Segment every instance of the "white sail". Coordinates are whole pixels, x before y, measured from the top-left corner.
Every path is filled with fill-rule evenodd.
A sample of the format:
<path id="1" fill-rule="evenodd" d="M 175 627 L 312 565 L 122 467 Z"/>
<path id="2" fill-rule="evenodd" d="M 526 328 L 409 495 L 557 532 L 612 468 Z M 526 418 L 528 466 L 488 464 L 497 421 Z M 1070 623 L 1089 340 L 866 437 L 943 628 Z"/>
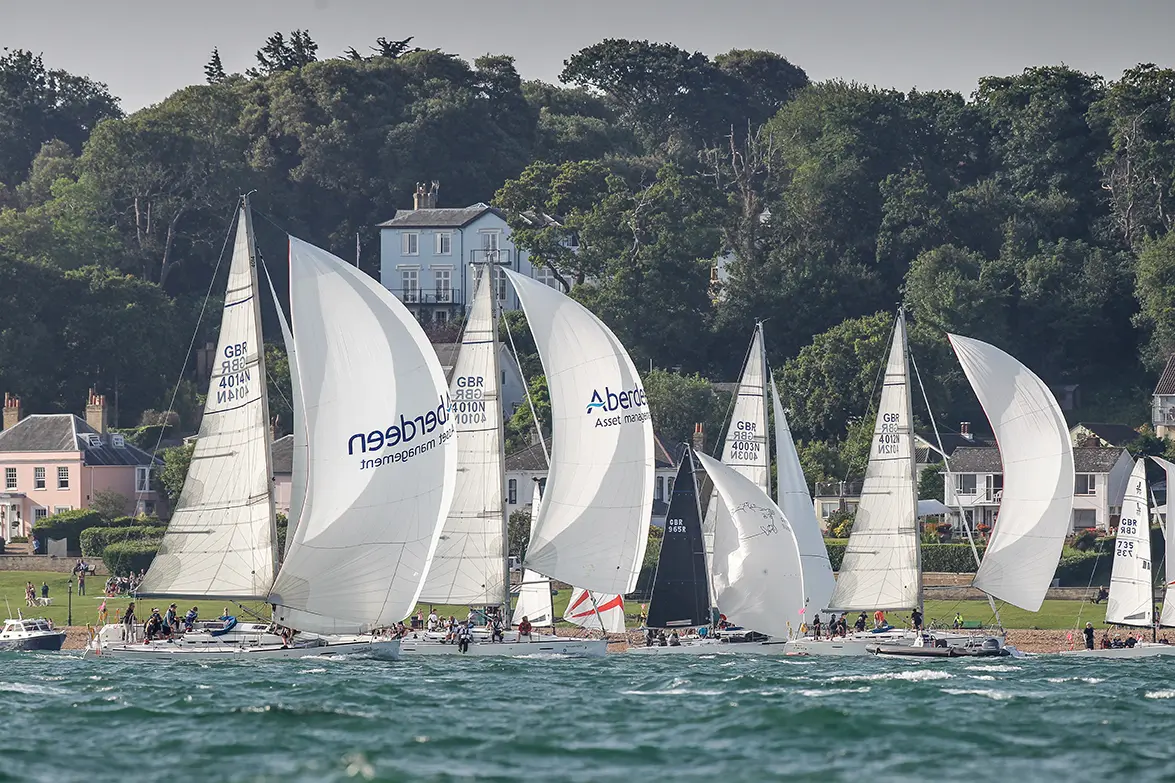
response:
<path id="1" fill-rule="evenodd" d="M 287 356 L 287 361 L 291 378 L 291 402 L 293 422 L 293 440 L 290 497 L 290 506 L 287 522 L 285 549 L 287 553 L 294 538 L 298 521 L 302 513 L 306 499 L 307 479 L 308 449 L 303 398 L 297 368 L 296 349 L 293 339 L 292 332 L 273 285 L 272 281 L 266 269 L 266 277 L 277 314 Z"/>
<path id="2" fill-rule="evenodd" d="M 837 583 L 829 560 L 828 553 L 784 409 L 772 379 L 771 384 L 775 432 L 778 504 L 784 516 L 790 523 L 800 551 L 803 567 L 804 591 L 812 611 L 826 610 Z"/>
<path id="3" fill-rule="evenodd" d="M 916 512 L 916 488 L 907 346 L 904 317 L 899 314 L 885 371 L 878 412 L 859 504 L 829 608 L 847 611 L 914 608 L 920 603 L 920 543 Z"/>
<path id="4" fill-rule="evenodd" d="M 276 537 L 271 484 L 269 428 L 258 290 L 247 209 L 241 208 L 226 291 L 216 356 L 201 424 L 185 484 L 162 543 L 139 590 L 141 594 L 258 599 L 266 597 L 276 572 Z"/>
<path id="5" fill-rule="evenodd" d="M 720 499 L 730 511 L 728 522 L 720 518 L 716 533 L 712 572 L 716 603 L 732 622 L 777 638 L 789 638 L 804 620 L 807 609 L 800 553 L 792 528 L 777 506 L 757 485 L 734 469 L 700 453 L 698 458 L 717 488 Z"/>
<path id="6" fill-rule="evenodd" d="M 535 627 L 554 626 L 554 611 L 552 603 L 551 582 L 545 577 L 528 569 L 523 572 L 522 583 L 519 590 L 518 600 L 512 614 L 511 625 L 517 625 L 525 616 Z"/>
<path id="7" fill-rule="evenodd" d="M 1028 611 L 1038 611 L 1054 575 L 1066 535 L 1070 530 L 1075 476 L 1072 449 L 1067 423 L 1052 393 L 1044 382 L 1013 357 L 985 342 L 948 334 L 960 363 L 989 420 L 1000 451 L 1004 478 L 999 515 L 973 586 Z"/>
<path id="8" fill-rule="evenodd" d="M 1164 538 L 1164 577 L 1165 591 L 1160 618 L 1160 624 L 1165 627 L 1175 626 L 1175 593 L 1170 592 L 1175 582 L 1175 550 L 1175 536 L 1168 532 L 1171 528 L 1169 519 L 1167 519 L 1163 528 Z M 1167 489 L 1166 513 L 1169 518 L 1175 494 L 1173 490 L 1175 486 L 1175 464 L 1158 457 L 1150 457 L 1153 461 L 1164 469 Z"/>
<path id="9" fill-rule="evenodd" d="M 502 411 L 496 354 L 498 346 L 493 312 L 491 276 L 485 274 L 478 283 L 450 383 L 458 455 L 456 488 L 452 506 L 421 594 L 421 601 L 454 604 L 485 604 L 501 602 L 504 594 L 503 477 Z"/>
<path id="10" fill-rule="evenodd" d="M 448 391 L 438 359 L 416 319 L 397 299 L 370 277 L 327 252 L 290 237 L 291 308 L 308 431 L 310 503 L 306 505 L 293 542 L 270 596 L 277 622 L 285 626 L 318 633 L 356 633 L 390 625 L 406 616 L 415 605 L 452 500 L 457 456 Z"/>
<path id="11" fill-rule="evenodd" d="M 1149 627 L 1153 621 L 1154 592 L 1152 582 L 1152 568 L 1145 460 L 1140 458 L 1134 466 L 1123 500 L 1121 515 L 1115 538 L 1115 549 L 1105 623 Z"/>
<path id="12" fill-rule="evenodd" d="M 765 358 L 761 324 L 757 324 L 733 403 L 730 424 L 725 438 L 722 461 L 752 481 L 766 493 L 769 486 L 770 463 L 765 386 Z M 717 499 L 717 491 L 711 494 L 702 528 L 707 561 L 711 561 L 713 555 L 715 530 L 721 518 L 729 512 Z"/>
<path id="13" fill-rule="evenodd" d="M 542 507 L 532 524 L 532 542 L 526 558 L 527 567 L 551 577 L 602 593 L 626 594 L 635 588 L 647 543 L 655 470 L 651 419 L 640 378 L 629 356 L 613 333 L 593 314 L 577 302 L 543 284 L 506 270 L 523 306 L 545 370 L 552 407 L 553 454 Z"/>
<path id="14" fill-rule="evenodd" d="M 620 634 L 626 631 L 623 596 L 611 595 L 592 592 L 580 589 L 575 589 L 563 616 L 564 620 L 581 627 L 591 630 L 602 630 L 608 633 Z"/>

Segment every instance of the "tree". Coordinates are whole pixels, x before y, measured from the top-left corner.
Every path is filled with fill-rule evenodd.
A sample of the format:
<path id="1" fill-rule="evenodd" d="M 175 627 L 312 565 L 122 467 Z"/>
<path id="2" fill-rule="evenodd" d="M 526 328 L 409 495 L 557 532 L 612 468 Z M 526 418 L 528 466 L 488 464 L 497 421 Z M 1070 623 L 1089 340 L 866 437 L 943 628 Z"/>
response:
<path id="1" fill-rule="evenodd" d="M 131 509 L 131 502 L 129 498 L 113 490 L 95 490 L 89 503 L 89 509 L 97 513 L 108 521 L 127 515 Z"/>
<path id="2" fill-rule="evenodd" d="M 271 418 L 277 425 L 276 429 L 279 436 L 291 432 L 293 428 L 293 399 L 289 361 L 284 344 L 266 342 L 264 352 L 267 387 L 268 410 Z"/>
<path id="3" fill-rule="evenodd" d="M 1175 299 L 1175 232 L 1169 232 L 1159 239 L 1147 242 L 1138 257 L 1136 268 L 1135 294 L 1140 305 L 1140 311 L 1136 317 L 1136 323 L 1142 331 L 1145 339 L 1143 354 L 1144 362 L 1154 370 L 1160 369 L 1175 350 L 1175 310 L 1171 307 Z"/>
<path id="4" fill-rule="evenodd" d="M 506 449 L 509 454 L 526 447 L 536 435 L 535 426 L 530 404 L 522 404 L 518 408 L 505 425 Z M 549 444 L 551 430 L 551 407 L 546 375 L 536 375 L 531 380 L 528 393 L 539 419 L 542 434 Z"/>
<path id="5" fill-rule="evenodd" d="M 774 52 L 755 50 L 735 50 L 714 57 L 714 65 L 722 72 L 734 77 L 735 83 L 741 85 L 741 96 L 746 112 L 746 124 L 754 126 L 764 123 L 777 113 L 789 100 L 810 83 L 805 71 Z"/>
<path id="6" fill-rule="evenodd" d="M 205 77 L 208 84 L 217 84 L 223 82 L 228 78 L 222 63 L 218 48 L 214 48 L 209 61 L 204 68 Z"/>
<path id="7" fill-rule="evenodd" d="M 276 73 L 301 68 L 317 60 L 318 44 L 311 39 L 308 30 L 298 29 L 292 31 L 288 41 L 280 31 L 273 34 L 267 39 L 265 45 L 255 53 L 259 68 L 249 70 L 249 76 L 267 76 Z"/>
<path id="8" fill-rule="evenodd" d="M 642 374 L 642 383 L 656 432 L 663 438 L 665 446 L 675 453 L 679 443 L 691 443 L 695 425 L 700 423 L 711 446 L 717 442 L 729 408 L 729 394 L 716 392 L 710 381 L 697 374 L 689 375 L 654 368 Z"/>
<path id="9" fill-rule="evenodd" d="M 525 557 L 530 538 L 531 524 L 531 509 L 527 507 L 511 512 L 508 522 L 507 540 L 508 546 L 508 555 L 513 558 L 517 558 L 520 563 Z"/>
<path id="10" fill-rule="evenodd" d="M 410 47 L 410 43 L 413 39 L 412 35 L 407 38 L 394 41 L 390 41 L 385 37 L 381 36 L 376 39 L 376 46 L 370 48 L 375 53 L 373 57 L 396 59 L 407 53 L 421 51 L 420 47 Z M 367 59 L 354 48 L 350 46 L 345 53 L 348 59 L 355 60 Z"/>
<path id="11" fill-rule="evenodd" d="M 936 463 L 924 468 L 919 476 L 918 491 L 918 499 L 933 499 L 945 503 L 945 482 L 942 464 Z"/>
<path id="12" fill-rule="evenodd" d="M 195 446 L 194 442 L 162 450 L 161 454 L 164 464 L 158 479 L 168 499 L 169 506 L 175 508 L 177 504 L 186 479 Z"/>

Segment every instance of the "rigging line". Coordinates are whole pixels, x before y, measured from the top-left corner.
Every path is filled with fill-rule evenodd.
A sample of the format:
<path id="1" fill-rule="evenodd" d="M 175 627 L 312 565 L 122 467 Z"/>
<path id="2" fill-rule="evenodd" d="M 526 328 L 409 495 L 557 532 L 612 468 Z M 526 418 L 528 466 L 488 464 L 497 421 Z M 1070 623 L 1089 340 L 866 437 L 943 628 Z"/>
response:
<path id="1" fill-rule="evenodd" d="M 215 267 L 193 331 L 192 337 L 168 407 L 168 414 L 174 412 L 174 407 L 180 387 L 183 383 L 184 371 L 191 356 L 200 333 L 200 327 L 203 321 L 207 306 L 216 282 L 217 275 L 222 264 L 227 247 L 231 238 L 234 234 L 233 229 L 237 222 L 234 216 L 230 216 L 229 226 Z M 162 441 L 165 428 L 161 427 L 154 447 L 151 454 L 153 466 L 157 457 Z M 136 499 L 140 499 L 146 490 L 142 492 L 136 491 Z M 233 206 L 234 213 L 237 212 L 240 199 Z"/>

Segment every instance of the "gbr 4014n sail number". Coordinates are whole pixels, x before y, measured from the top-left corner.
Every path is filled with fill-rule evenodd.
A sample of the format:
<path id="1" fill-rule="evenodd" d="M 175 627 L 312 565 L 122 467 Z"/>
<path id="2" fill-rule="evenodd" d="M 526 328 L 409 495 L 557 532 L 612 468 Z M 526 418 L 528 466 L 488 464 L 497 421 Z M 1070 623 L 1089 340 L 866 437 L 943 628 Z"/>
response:
<path id="1" fill-rule="evenodd" d="M 249 393 L 251 377 L 251 372 L 248 366 L 248 354 L 247 341 L 231 344 L 224 348 L 221 364 L 220 379 L 217 391 L 217 404 L 223 404 L 248 398 Z"/>

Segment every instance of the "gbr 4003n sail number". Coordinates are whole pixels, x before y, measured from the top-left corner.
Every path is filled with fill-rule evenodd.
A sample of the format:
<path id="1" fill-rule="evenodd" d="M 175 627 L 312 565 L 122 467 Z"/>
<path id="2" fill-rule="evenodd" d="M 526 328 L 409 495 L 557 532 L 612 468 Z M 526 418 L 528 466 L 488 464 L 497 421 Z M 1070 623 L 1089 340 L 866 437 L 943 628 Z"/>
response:
<path id="1" fill-rule="evenodd" d="M 217 404 L 223 404 L 233 402 L 247 398 L 249 394 L 251 376 L 251 372 L 248 367 L 247 342 L 241 342 L 225 346 L 221 363 L 220 379 L 217 391 Z"/>

